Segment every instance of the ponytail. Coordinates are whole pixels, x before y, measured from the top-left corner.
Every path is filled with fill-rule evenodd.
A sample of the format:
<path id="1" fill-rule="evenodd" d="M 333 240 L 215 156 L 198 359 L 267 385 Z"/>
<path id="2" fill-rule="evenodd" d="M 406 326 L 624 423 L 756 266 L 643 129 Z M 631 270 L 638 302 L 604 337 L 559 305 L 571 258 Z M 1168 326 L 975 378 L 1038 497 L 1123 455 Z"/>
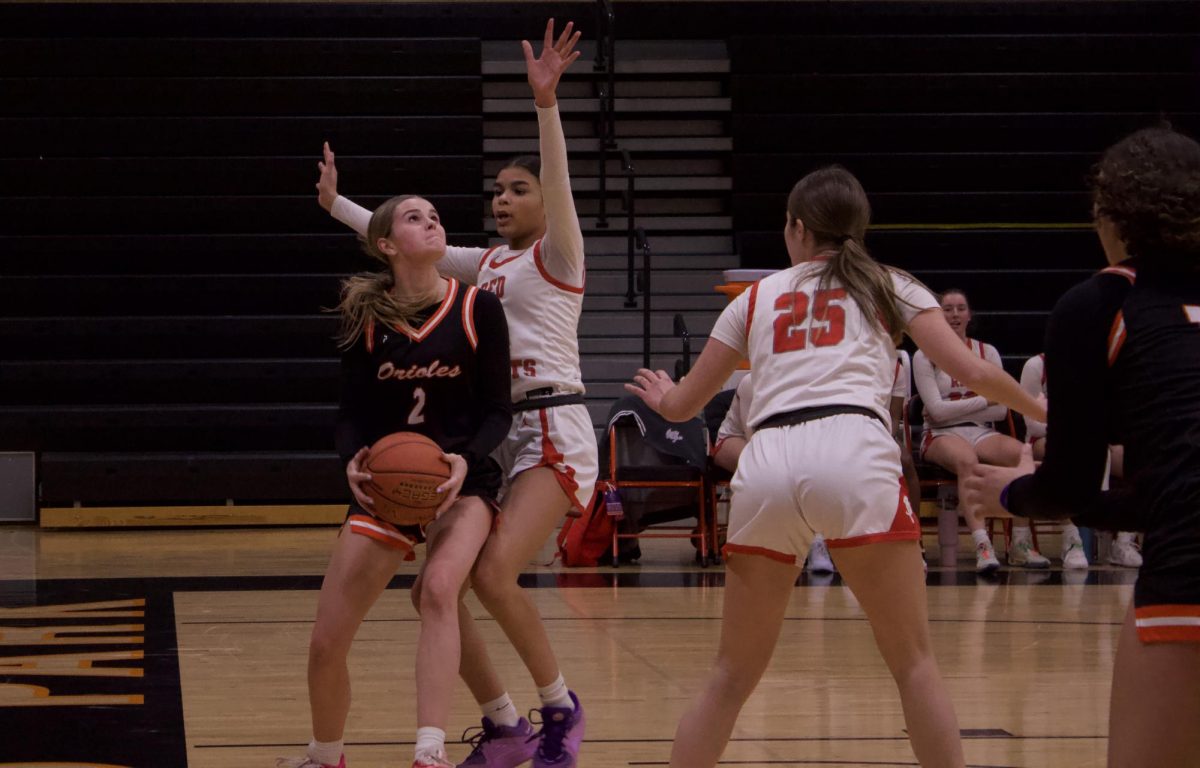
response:
<path id="1" fill-rule="evenodd" d="M 896 295 L 892 273 L 897 272 L 914 281 L 911 275 L 882 265 L 873 259 L 860 239 L 850 236 L 844 238 L 834 256 L 829 259 L 819 281 L 819 289 L 826 289 L 835 282 L 842 286 L 854 300 L 873 327 L 897 339 L 907 326 L 900 308 L 900 303 L 907 303 Z"/>
<path id="2" fill-rule="evenodd" d="M 844 167 L 833 165 L 811 172 L 798 181 L 789 195 L 787 208 L 789 223 L 799 220 L 812 235 L 817 246 L 836 249 L 821 273 L 818 289 L 827 289 L 836 281 L 858 305 L 873 327 L 897 339 L 907 327 L 899 305 L 904 301 L 896 295 L 893 274 L 900 274 L 911 280 L 918 282 L 905 272 L 881 265 L 872 258 L 864 244 L 865 233 L 870 220 L 871 210 L 866 194 L 858 180 Z"/>

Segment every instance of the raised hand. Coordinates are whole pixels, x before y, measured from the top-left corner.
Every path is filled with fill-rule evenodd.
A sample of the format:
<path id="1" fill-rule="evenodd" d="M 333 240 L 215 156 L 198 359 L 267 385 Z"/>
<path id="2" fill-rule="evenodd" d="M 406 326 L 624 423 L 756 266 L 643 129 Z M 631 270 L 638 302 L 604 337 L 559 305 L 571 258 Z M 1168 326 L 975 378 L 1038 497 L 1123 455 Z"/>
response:
<path id="1" fill-rule="evenodd" d="M 633 378 L 633 383 L 624 383 L 624 389 L 637 396 L 651 409 L 661 414 L 660 405 L 662 398 L 676 386 L 668 374 L 663 370 L 654 371 L 642 368 Z"/>
<path id="2" fill-rule="evenodd" d="M 318 203 L 327 211 L 331 211 L 334 202 L 338 195 L 337 188 L 337 173 L 334 154 L 327 141 L 323 145 L 323 161 L 318 161 L 318 167 L 320 174 L 316 187 L 318 194 Z"/>
<path id="3" fill-rule="evenodd" d="M 522 41 L 527 68 L 527 78 L 535 97 L 535 103 L 540 107 L 550 107 L 556 105 L 556 89 L 561 76 L 581 54 L 574 49 L 582 33 L 573 32 L 573 22 L 568 22 L 556 41 L 554 34 L 554 19 L 550 18 L 547 23 L 541 55 L 535 59 L 532 45 L 526 40 Z"/>

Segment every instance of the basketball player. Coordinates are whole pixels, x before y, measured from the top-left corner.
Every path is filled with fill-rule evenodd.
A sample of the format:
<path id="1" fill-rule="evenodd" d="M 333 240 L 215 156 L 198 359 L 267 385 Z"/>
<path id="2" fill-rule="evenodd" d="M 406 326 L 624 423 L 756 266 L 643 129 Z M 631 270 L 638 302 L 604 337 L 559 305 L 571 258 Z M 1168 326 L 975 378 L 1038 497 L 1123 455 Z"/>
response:
<path id="1" fill-rule="evenodd" d="M 1041 518 L 1073 518 L 1083 526 L 1144 531 L 1143 563 L 1119 640 L 1113 671 L 1108 758 L 1109 766 L 1178 768 L 1200 765 L 1200 597 L 1200 218 L 1200 144 L 1166 127 L 1140 130 L 1107 149 L 1096 167 L 1092 183 L 1094 221 L 1109 267 L 1066 293 L 1052 311 L 1046 335 L 1047 382 L 1053 407 L 1045 458 L 1035 472 L 1029 451 L 1017 469 L 979 467 L 967 484 L 967 503 L 986 514 L 1007 512 Z M 1109 444 L 1125 446 L 1125 484 L 1103 493 L 1100 486 Z"/>
<path id="2" fill-rule="evenodd" d="M 985 396 L 1040 416 L 1044 411 L 1003 370 L 970 353 L 949 327 L 933 296 L 910 276 L 875 263 L 862 244 L 871 211 L 864 190 L 850 173 L 837 166 L 814 171 L 797 182 L 788 199 L 784 238 L 793 267 L 763 279 L 724 309 L 696 366 L 677 387 L 664 372 L 642 369 L 627 387 L 666 418 L 681 421 L 698 412 L 746 356 L 754 372 L 749 424 L 754 430 L 733 477 L 722 629 L 717 659 L 706 687 L 679 723 L 670 760 L 671 768 L 712 768 L 720 758 L 740 710 L 770 661 L 803 556 L 816 532 L 825 536 L 842 577 L 866 612 L 882 655 L 899 687 L 910 741 L 921 766 L 964 766 L 956 716 L 932 655 L 919 541 L 920 531 L 901 477 L 899 451 L 888 420 L 888 398 L 894 379 L 895 349 L 892 332 L 906 331 L 941 367 Z"/>
<path id="3" fill-rule="evenodd" d="M 1078 528 L 1068 521 L 1063 525 L 1062 544 L 1062 557 L 1064 569 L 1087 569 L 1089 565 Z M 1122 531 L 1117 533 L 1107 559 L 1110 564 L 1134 568 L 1142 566 L 1142 558 L 1137 548 L 1135 532 Z M 1023 388 L 1034 397 L 1045 397 L 1046 391 L 1045 354 L 1039 354 L 1028 359 L 1023 367 L 1020 381 Z M 1045 423 L 1026 418 L 1027 438 L 1035 461 L 1041 461 L 1045 454 L 1046 427 Z M 1123 451 L 1122 446 L 1110 446 L 1109 471 L 1106 475 L 1105 482 L 1111 477 L 1122 477 Z"/>
<path id="4" fill-rule="evenodd" d="M 990 402 L 957 379 L 930 362 L 929 357 L 918 350 L 913 359 L 915 385 L 923 401 L 926 427 L 921 444 L 921 458 L 953 472 L 958 479 L 960 499 L 962 482 L 980 461 L 1003 466 L 1015 466 L 1020 457 L 1021 443 L 1014 438 L 997 431 L 992 424 L 1007 419 L 1007 408 Z M 994 366 L 1003 367 L 997 348 L 966 336 L 972 313 L 967 298 L 961 290 L 953 289 L 942 294 L 941 307 L 950 326 L 969 351 Z M 1014 520 L 1007 558 L 1009 564 L 1029 568 L 1048 568 L 1050 562 L 1034 548 L 1028 520 Z M 971 532 L 976 550 L 976 572 L 989 574 L 1000 567 L 982 518 L 960 505 L 963 518 Z"/>
<path id="5" fill-rule="evenodd" d="M 535 60 L 530 43 L 523 42 L 529 81 L 538 111 L 541 157 L 518 157 L 499 173 L 493 187 L 492 209 L 497 229 L 507 244 L 489 249 L 448 247 L 438 270 L 498 296 L 508 319 L 511 338 L 510 380 L 514 415 L 507 437 L 495 453 L 508 481 L 496 527 L 484 547 L 470 581 L 484 608 L 496 619 L 530 671 L 541 698 L 543 728 L 535 740 L 529 722 L 519 716 L 492 663 L 466 606 L 459 605 L 464 653 L 461 674 L 483 710 L 482 732 L 463 767 L 512 768 L 533 759 L 534 768 L 574 768 L 586 721 L 576 695 L 568 689 L 536 607 L 516 582 L 521 570 L 533 558 L 569 511 L 583 512 L 590 504 L 598 471 L 596 438 L 583 396 L 577 336 L 584 291 L 583 239 L 571 192 L 565 140 L 557 108 L 556 89 L 561 76 L 580 54 L 573 50 L 580 36 L 569 22 L 556 41 L 553 18 L 547 24 L 541 56 Z M 334 158 L 327 145 L 318 188 L 320 202 L 336 218 L 363 233 L 365 211 L 337 193 Z"/>
<path id="6" fill-rule="evenodd" d="M 278 766 L 344 768 L 343 735 L 351 698 L 346 655 L 363 618 L 420 539 L 428 538 L 428 556 L 422 568 L 417 591 L 421 621 L 416 658 L 417 737 L 413 766 L 452 766 L 445 753 L 445 733 L 460 656 L 458 598 L 490 530 L 502 473 L 489 454 L 503 439 L 512 417 L 506 381 L 509 360 L 507 330 L 500 301 L 493 295 L 440 276 L 435 265 L 445 250 L 445 233 L 434 207 L 420 196 L 394 197 L 374 211 L 364 241 L 367 252 L 390 268 L 382 273 L 354 276 L 344 283 L 342 302 L 343 388 L 336 438 L 354 500 L 324 578 L 310 647 L 308 677 L 314 736 L 304 759 L 276 761 Z M 372 478 L 363 466 L 370 445 L 385 434 L 413 431 L 433 439 L 443 450 L 452 475 L 443 485 L 448 495 L 426 530 L 398 528 L 371 514 L 373 503 L 362 486 Z"/>

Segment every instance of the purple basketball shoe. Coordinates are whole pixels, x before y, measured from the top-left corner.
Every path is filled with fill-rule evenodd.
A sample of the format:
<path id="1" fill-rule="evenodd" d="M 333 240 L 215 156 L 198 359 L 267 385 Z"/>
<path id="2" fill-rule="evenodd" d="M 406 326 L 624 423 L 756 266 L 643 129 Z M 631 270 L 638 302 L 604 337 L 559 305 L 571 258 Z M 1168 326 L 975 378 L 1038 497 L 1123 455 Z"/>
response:
<path id="1" fill-rule="evenodd" d="M 544 707 L 540 710 L 542 717 L 542 728 L 538 735 L 537 750 L 533 757 L 533 768 L 575 768 L 578 755 L 585 731 L 585 718 L 583 709 L 575 693 L 569 692 L 570 697 L 575 706 L 574 710 L 555 707 Z"/>
<path id="2" fill-rule="evenodd" d="M 490 718 L 482 717 L 482 730 L 469 740 L 464 733 L 464 740 L 473 745 L 473 751 L 457 768 L 516 768 L 530 760 L 538 748 L 533 729 L 528 720 L 521 717 L 516 726 L 503 726 L 494 724 Z"/>

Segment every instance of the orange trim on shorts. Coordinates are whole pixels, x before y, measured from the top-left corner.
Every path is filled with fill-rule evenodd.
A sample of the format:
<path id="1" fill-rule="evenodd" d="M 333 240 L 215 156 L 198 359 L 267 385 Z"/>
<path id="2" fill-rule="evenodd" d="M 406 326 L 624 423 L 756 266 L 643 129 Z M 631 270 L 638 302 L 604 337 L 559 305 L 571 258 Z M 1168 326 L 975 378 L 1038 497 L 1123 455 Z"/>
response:
<path id="1" fill-rule="evenodd" d="M 920 531 L 905 531 L 893 532 L 892 531 L 876 534 L 869 534 L 843 539 L 826 539 L 826 543 L 829 548 L 848 548 L 889 541 L 903 541 L 918 540 L 920 536 Z"/>
<path id="2" fill-rule="evenodd" d="M 926 453 L 934 441 L 945 435 L 932 435 L 933 428 L 926 426 L 922 434 L 921 444 L 919 448 L 919 457 L 922 461 L 926 461 Z"/>
<path id="3" fill-rule="evenodd" d="M 358 514 L 352 514 L 348 517 L 347 526 L 352 533 L 368 537 L 391 549 L 403 552 L 405 561 L 415 560 L 414 549 L 417 542 L 387 522 L 368 515 Z"/>
<path id="4" fill-rule="evenodd" d="M 557 481 L 569 500 L 572 508 L 582 515 L 586 513 L 586 509 L 580 505 L 577 495 L 579 486 L 575 479 L 575 469 L 565 463 L 565 457 L 553 443 L 549 435 L 550 429 L 547 409 L 543 408 L 538 410 L 540 415 L 542 457 L 540 462 L 532 468 L 546 467 L 552 470 Z"/>
<path id="5" fill-rule="evenodd" d="M 897 505 L 889 531 L 838 539 L 826 539 L 827 546 L 831 548 L 847 548 L 888 541 L 897 541 L 916 540 L 920 538 L 920 526 L 915 512 L 908 498 L 907 486 L 902 475 L 898 479 L 899 492 Z"/>
<path id="6" fill-rule="evenodd" d="M 1144 643 L 1185 642 L 1200 642 L 1200 605 L 1178 604 L 1148 606 L 1134 609 L 1137 633 L 1140 641 Z"/>
<path id="7" fill-rule="evenodd" d="M 726 543 L 722 549 L 722 554 L 725 559 L 732 553 L 763 556 L 776 561 L 793 566 L 797 564 L 797 559 L 795 555 L 773 550 L 768 548 L 736 544 L 734 543 Z"/>

